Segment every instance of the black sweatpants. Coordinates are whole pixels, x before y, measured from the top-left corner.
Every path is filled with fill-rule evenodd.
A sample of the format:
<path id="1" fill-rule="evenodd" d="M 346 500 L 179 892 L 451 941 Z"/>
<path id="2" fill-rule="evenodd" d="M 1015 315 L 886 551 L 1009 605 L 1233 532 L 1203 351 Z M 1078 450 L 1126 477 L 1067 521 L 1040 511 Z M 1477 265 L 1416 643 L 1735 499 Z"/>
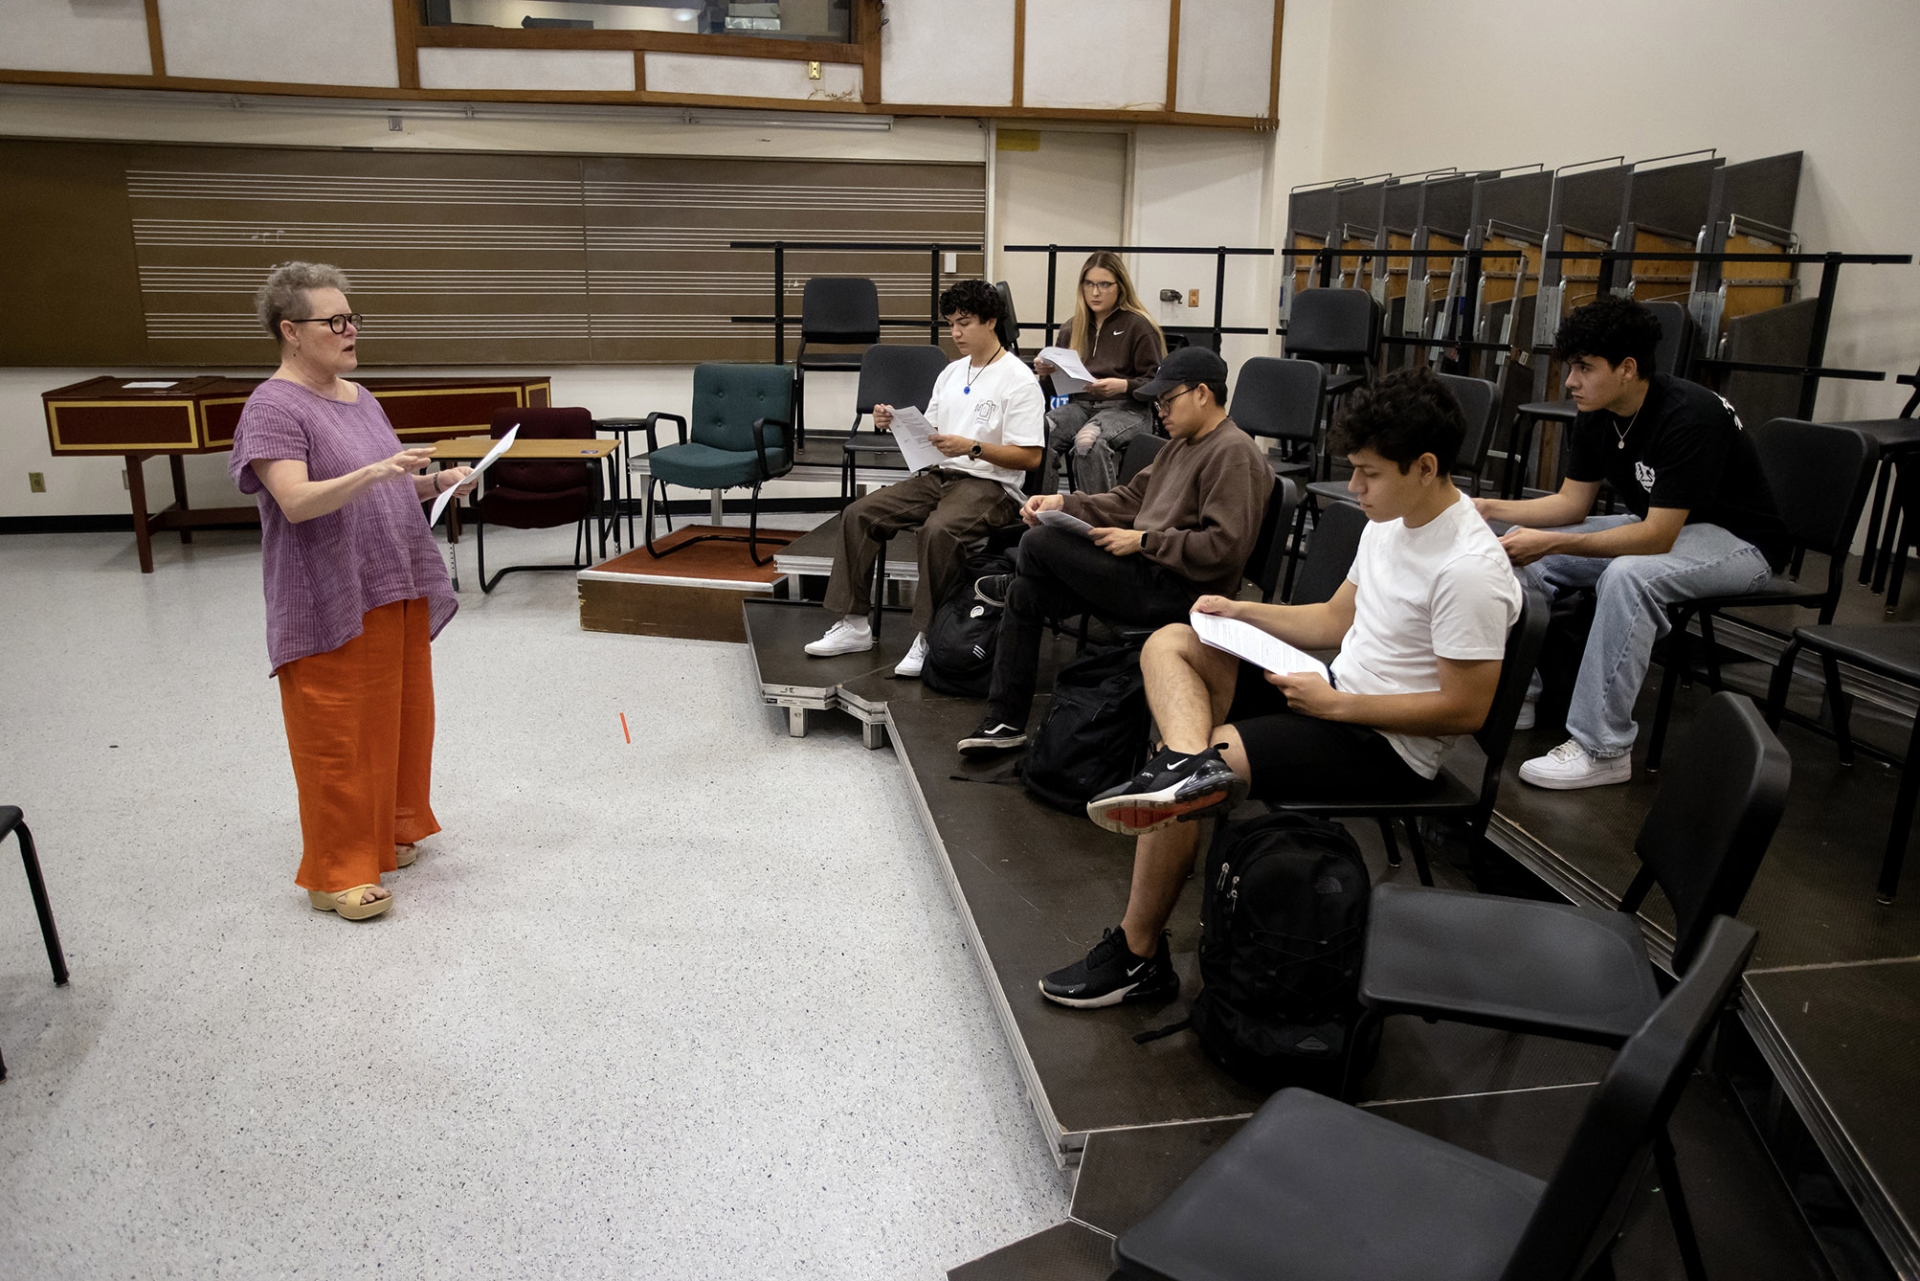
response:
<path id="1" fill-rule="evenodd" d="M 1143 555 L 1115 556 L 1078 533 L 1039 525 L 1025 532 L 1016 551 L 1017 571 L 1010 586 L 998 636 L 988 713 L 995 720 L 1024 729 L 1034 696 L 1044 622 L 1090 612 L 1107 620 L 1135 626 L 1157 626 L 1185 620 L 1202 588 Z"/>

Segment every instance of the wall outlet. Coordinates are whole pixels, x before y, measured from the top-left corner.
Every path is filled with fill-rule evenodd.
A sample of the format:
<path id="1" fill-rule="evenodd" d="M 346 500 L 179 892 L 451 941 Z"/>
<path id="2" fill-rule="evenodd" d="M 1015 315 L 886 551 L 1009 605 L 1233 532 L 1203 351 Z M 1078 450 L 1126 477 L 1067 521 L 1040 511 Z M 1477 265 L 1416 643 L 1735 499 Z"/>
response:
<path id="1" fill-rule="evenodd" d="M 809 61 L 807 65 L 807 79 L 814 81 L 822 80 L 822 64 L 818 61 Z"/>
<path id="2" fill-rule="evenodd" d="M 1200 291 L 1197 289 L 1189 289 L 1187 299 L 1187 304 L 1189 308 L 1198 308 L 1200 304 Z"/>
<path id="3" fill-rule="evenodd" d="M 943 257 L 943 272 L 947 274 L 958 273 L 958 252 L 944 252 Z"/>
<path id="4" fill-rule="evenodd" d="M 43 473 L 37 472 L 29 472 L 28 477 L 30 493 L 46 493 L 46 487 Z"/>

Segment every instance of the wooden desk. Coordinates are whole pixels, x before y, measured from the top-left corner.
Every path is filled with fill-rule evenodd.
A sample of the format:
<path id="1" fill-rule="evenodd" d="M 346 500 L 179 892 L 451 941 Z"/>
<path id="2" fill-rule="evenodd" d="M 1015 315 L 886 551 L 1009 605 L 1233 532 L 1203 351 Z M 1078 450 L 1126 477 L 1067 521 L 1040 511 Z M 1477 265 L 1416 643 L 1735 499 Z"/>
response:
<path id="1" fill-rule="evenodd" d="M 183 455 L 229 451 L 242 406 L 262 380 L 199 375 L 128 379 L 102 376 L 43 393 L 51 452 L 57 456 L 119 456 L 124 457 L 141 571 L 153 572 L 151 537 L 155 531 L 177 529 L 184 544 L 191 542 L 193 528 L 258 522 L 257 506 L 191 509 L 186 495 Z M 356 379 L 373 393 L 403 441 L 426 442 L 488 430 L 495 410 L 547 406 L 551 401 L 548 375 L 491 379 L 369 378 Z M 175 502 L 157 513 L 148 509 L 142 463 L 153 456 L 168 456 Z"/>

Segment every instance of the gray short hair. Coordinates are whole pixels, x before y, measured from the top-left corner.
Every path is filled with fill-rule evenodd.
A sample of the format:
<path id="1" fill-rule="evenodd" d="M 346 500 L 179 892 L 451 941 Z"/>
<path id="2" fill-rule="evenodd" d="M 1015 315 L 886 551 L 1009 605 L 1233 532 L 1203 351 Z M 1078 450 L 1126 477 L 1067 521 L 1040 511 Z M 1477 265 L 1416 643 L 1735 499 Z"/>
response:
<path id="1" fill-rule="evenodd" d="M 305 316 L 290 316 L 293 311 L 305 312 L 307 306 L 306 291 L 323 288 L 335 288 L 346 294 L 350 287 L 346 274 L 331 264 L 292 261 L 277 265 L 255 295 L 256 316 L 276 341 L 283 341 L 279 326 L 282 319 L 301 319 Z"/>

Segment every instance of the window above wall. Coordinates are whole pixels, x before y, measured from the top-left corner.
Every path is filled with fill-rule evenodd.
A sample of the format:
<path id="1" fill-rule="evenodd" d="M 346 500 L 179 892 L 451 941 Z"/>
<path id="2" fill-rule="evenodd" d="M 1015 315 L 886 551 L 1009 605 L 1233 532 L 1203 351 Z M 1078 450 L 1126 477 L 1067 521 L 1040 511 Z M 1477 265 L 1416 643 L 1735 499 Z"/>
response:
<path id="1" fill-rule="evenodd" d="M 425 28 L 468 27 L 532 31 L 624 31 L 719 37 L 714 52 L 724 52 L 724 37 L 739 37 L 840 45 L 853 43 L 853 0 L 422 0 L 421 22 Z"/>

